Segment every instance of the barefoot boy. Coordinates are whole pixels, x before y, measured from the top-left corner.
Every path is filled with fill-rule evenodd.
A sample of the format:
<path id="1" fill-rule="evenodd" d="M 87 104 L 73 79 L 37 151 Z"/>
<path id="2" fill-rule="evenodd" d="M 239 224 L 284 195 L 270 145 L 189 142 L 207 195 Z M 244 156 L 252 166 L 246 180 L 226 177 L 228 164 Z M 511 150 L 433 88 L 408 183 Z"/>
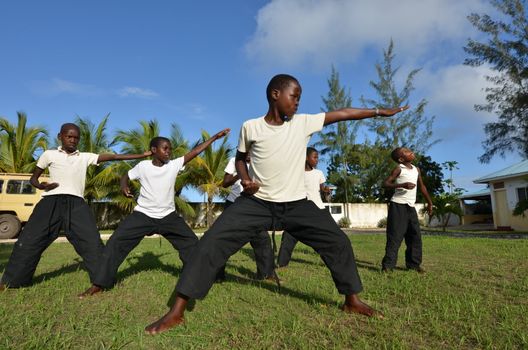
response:
<path id="1" fill-rule="evenodd" d="M 376 110 L 350 108 L 314 115 L 296 114 L 301 95 L 301 87 L 297 79 L 289 75 L 281 74 L 272 78 L 266 90 L 269 107 L 267 114 L 263 117 L 246 121 L 241 128 L 236 159 L 236 168 L 245 192 L 225 213 L 220 216 L 196 246 L 190 263 L 186 265 L 176 287 L 178 294 L 174 304 L 168 313 L 145 329 L 148 334 L 156 334 L 167 330 L 183 322 L 185 308 L 189 298 L 204 298 L 213 284 L 218 270 L 228 258 L 263 230 L 283 229 L 319 253 L 330 271 L 338 291 L 345 296 L 343 310 L 371 316 L 381 315 L 359 299 L 358 294 L 362 288 L 350 241 L 329 215 L 325 215 L 313 202 L 307 200 L 304 185 L 304 168 L 306 147 L 312 134 L 321 130 L 323 126 L 340 121 L 362 119 L 377 116 L 391 116 L 409 107 Z M 248 173 L 245 160 L 250 152 L 250 165 Z"/>
<path id="2" fill-rule="evenodd" d="M 127 160 L 143 158 L 151 153 L 125 155 L 111 154 L 98 154 L 80 152 L 76 149 L 80 139 L 80 130 L 78 126 L 72 123 L 62 124 L 58 137 L 62 145 L 56 150 L 47 150 L 40 156 L 30 181 L 33 186 L 45 191 L 24 228 L 15 245 L 0 282 L 0 290 L 6 287 L 15 288 L 29 285 L 43 252 L 59 236 L 59 231 L 63 229 L 67 238 L 81 257 L 92 281 L 95 275 L 99 258 L 103 247 L 93 214 L 83 197 L 85 185 L 86 171 L 89 166 L 112 160 Z M 43 171 L 49 167 L 51 183 L 42 182 L 38 180 Z"/>
<path id="3" fill-rule="evenodd" d="M 105 289 L 111 288 L 115 284 L 118 268 L 127 256 L 140 242 L 147 235 L 158 233 L 167 239 L 179 253 L 184 266 L 188 261 L 193 248 L 198 240 L 195 234 L 175 210 L 175 184 L 177 175 L 184 166 L 209 146 L 216 140 L 228 134 L 229 129 L 224 129 L 183 156 L 171 161 L 172 148 L 170 140 L 164 137 L 156 137 L 151 140 L 150 147 L 153 159 L 140 162 L 121 177 L 121 189 L 125 196 L 132 197 L 129 187 L 129 180 L 139 180 L 141 187 L 137 205 L 132 213 L 122 221 L 105 246 L 96 276 L 92 282 L 92 286 L 79 295 L 81 299 L 98 293 Z"/>

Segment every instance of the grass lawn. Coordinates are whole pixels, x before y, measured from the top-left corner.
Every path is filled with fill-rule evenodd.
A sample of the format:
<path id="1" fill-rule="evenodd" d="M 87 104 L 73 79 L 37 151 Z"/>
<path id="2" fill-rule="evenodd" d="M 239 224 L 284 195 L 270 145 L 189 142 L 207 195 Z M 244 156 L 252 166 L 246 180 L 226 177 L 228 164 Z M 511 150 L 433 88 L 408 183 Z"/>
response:
<path id="1" fill-rule="evenodd" d="M 120 269 L 118 286 L 98 296 L 80 301 L 75 296 L 89 286 L 88 277 L 71 245 L 67 243 L 54 243 L 44 254 L 36 272 L 33 287 L 0 292 L 0 349 L 231 349 L 311 349 L 315 348 L 334 349 L 473 349 L 477 348 L 528 349 L 528 240 L 463 239 L 435 236 L 424 236 L 424 267 L 428 272 L 423 275 L 401 269 L 389 274 L 379 273 L 379 263 L 383 255 L 385 235 L 371 234 L 351 236 L 365 291 L 361 295 L 364 300 L 386 314 L 386 320 L 380 320 L 342 313 L 338 308 L 343 299 L 335 289 L 329 273 L 316 254 L 307 247 L 299 244 L 289 267 L 278 272 L 284 282 L 280 291 L 270 282 L 253 281 L 255 267 L 251 248 L 247 246 L 229 260 L 227 281 L 214 286 L 204 301 L 197 301 L 194 310 L 186 313 L 186 324 L 158 336 L 144 335 L 144 327 L 165 313 L 182 266 L 177 253 L 165 240 L 145 239 L 129 256 Z M 13 245 L 1 244 L 0 249 L 0 272 L 5 266 Z"/>

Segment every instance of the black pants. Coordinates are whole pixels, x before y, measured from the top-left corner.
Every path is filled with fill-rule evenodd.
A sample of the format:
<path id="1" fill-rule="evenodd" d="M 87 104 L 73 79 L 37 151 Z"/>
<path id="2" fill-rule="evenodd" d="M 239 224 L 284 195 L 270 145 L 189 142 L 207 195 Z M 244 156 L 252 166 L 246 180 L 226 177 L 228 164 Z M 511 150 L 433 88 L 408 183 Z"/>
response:
<path id="1" fill-rule="evenodd" d="M 181 259 L 184 265 L 188 262 L 193 249 L 198 240 L 195 234 L 180 216 L 174 212 L 160 219 L 152 218 L 140 212 L 135 211 L 123 220 L 108 241 L 104 249 L 96 277 L 93 283 L 98 286 L 105 288 L 110 288 L 115 284 L 117 273 L 119 267 L 127 256 L 140 242 L 145 236 L 157 233 L 161 235 L 168 240 L 179 253 Z"/>
<path id="2" fill-rule="evenodd" d="M 297 239 L 287 232 L 283 230 L 280 247 L 277 260 L 277 264 L 280 268 L 288 265 L 291 259 L 294 248 L 298 241 Z"/>
<path id="3" fill-rule="evenodd" d="M 405 259 L 407 268 L 415 268 L 419 267 L 422 261 L 422 246 L 421 233 L 417 213 L 415 208 L 405 204 L 390 202 L 388 207 L 387 230 L 386 229 L 387 237 L 385 255 L 382 261 L 382 267 L 387 268 L 395 268 L 397 261 L 398 251 L 403 239 L 405 239 L 406 246 Z"/>
<path id="4" fill-rule="evenodd" d="M 256 265 L 257 269 L 256 278 L 259 279 L 264 279 L 273 276 L 274 271 L 275 267 L 274 262 L 274 254 L 273 249 L 271 245 L 271 240 L 267 231 L 261 231 L 256 238 L 253 239 L 249 242 L 254 252 Z M 217 279 L 225 279 L 225 264 L 220 270 L 217 275 Z M 234 203 L 226 200 L 224 210 Z"/>
<path id="5" fill-rule="evenodd" d="M 5 284 L 12 288 L 26 286 L 30 284 L 39 261 L 43 252 L 59 235 L 59 231 L 63 229 L 67 238 L 81 257 L 92 281 L 96 273 L 99 259 L 102 252 L 103 246 L 93 213 L 83 198 L 70 195 L 53 195 L 44 197 L 38 202 L 15 245 L 1 280 L 1 283 Z"/>
<path id="6" fill-rule="evenodd" d="M 217 273 L 231 255 L 235 254 L 239 250 L 249 241 L 256 238 L 262 230 L 284 229 L 297 239 L 311 247 L 319 254 L 330 271 L 335 284 L 339 292 L 344 295 L 359 293 L 362 287 L 350 241 L 346 235 L 339 228 L 329 214 L 322 211 L 311 201 L 305 199 L 293 202 L 281 203 L 275 203 L 262 200 L 255 197 L 242 195 L 218 218 L 210 229 L 205 233 L 196 246 L 190 263 L 185 266 L 176 288 L 178 292 L 189 297 L 200 299 L 205 297 L 213 284 Z"/>

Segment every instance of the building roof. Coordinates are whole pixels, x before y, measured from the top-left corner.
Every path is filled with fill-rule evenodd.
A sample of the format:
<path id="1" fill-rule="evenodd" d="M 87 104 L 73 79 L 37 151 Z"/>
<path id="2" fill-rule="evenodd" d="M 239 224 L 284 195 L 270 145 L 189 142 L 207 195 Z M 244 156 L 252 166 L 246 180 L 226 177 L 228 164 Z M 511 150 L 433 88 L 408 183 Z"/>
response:
<path id="1" fill-rule="evenodd" d="M 462 195 L 457 198 L 461 199 L 480 199 L 488 197 L 491 195 L 490 192 L 489 188 L 485 188 L 472 192 L 467 193 Z"/>
<path id="2" fill-rule="evenodd" d="M 528 175 L 528 159 L 511 166 L 479 178 L 473 181 L 475 183 L 488 183 L 493 181 L 502 180 L 525 175 Z"/>

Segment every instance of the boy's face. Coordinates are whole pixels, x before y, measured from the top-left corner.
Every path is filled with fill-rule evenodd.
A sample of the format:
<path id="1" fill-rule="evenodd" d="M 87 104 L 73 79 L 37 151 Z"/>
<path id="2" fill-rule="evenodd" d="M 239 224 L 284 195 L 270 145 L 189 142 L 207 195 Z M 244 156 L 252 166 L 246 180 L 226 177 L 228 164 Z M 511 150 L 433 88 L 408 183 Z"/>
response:
<path id="1" fill-rule="evenodd" d="M 415 155 L 410 149 L 406 148 L 402 148 L 402 149 L 400 152 L 400 158 L 402 161 L 403 162 L 411 162 L 415 160 Z"/>
<path id="2" fill-rule="evenodd" d="M 307 162 L 310 167 L 314 168 L 317 166 L 318 162 L 318 152 L 313 152 L 309 154 L 306 159 Z"/>
<path id="3" fill-rule="evenodd" d="M 58 134 L 58 138 L 59 138 L 61 142 L 62 148 L 64 150 L 68 153 L 72 153 L 76 151 L 80 139 L 80 135 L 78 129 L 74 128 L 68 128 Z"/>
<path id="4" fill-rule="evenodd" d="M 296 113 L 298 108 L 302 92 L 302 90 L 298 83 L 292 81 L 285 87 L 279 91 L 277 97 L 276 101 L 276 105 L 280 113 L 290 118 Z"/>
<path id="5" fill-rule="evenodd" d="M 165 141 L 161 141 L 156 147 L 152 147 L 151 150 L 153 158 L 157 159 L 164 163 L 168 163 L 169 159 L 170 160 L 172 148 L 170 142 Z"/>

